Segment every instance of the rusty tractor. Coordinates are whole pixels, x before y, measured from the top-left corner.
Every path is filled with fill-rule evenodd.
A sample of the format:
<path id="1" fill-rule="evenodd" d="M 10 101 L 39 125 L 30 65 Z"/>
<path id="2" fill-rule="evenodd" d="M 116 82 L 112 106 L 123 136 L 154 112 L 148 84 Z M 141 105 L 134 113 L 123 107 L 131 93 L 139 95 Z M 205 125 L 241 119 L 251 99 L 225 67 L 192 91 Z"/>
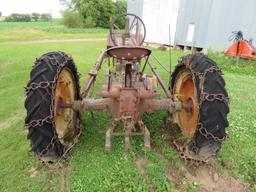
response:
<path id="1" fill-rule="evenodd" d="M 182 157 L 196 161 L 206 161 L 216 156 L 221 144 L 226 138 L 225 128 L 228 126 L 227 115 L 229 111 L 229 101 L 221 71 L 214 61 L 203 54 L 197 53 L 180 58 L 172 74 L 168 71 L 170 79 L 168 86 L 160 76 L 156 67 L 160 67 L 159 63 L 155 65 L 153 61 L 160 61 L 151 54 L 152 50 L 143 46 L 146 30 L 142 20 L 138 16 L 131 14 L 124 14 L 110 22 L 110 32 L 108 39 L 107 50 L 101 53 L 93 69 L 89 72 L 89 76 L 87 81 L 80 91 L 79 78 L 73 59 L 63 52 L 49 52 L 37 59 L 30 74 L 30 80 L 25 90 L 26 97 L 25 106 L 27 113 L 25 124 L 28 129 L 28 138 L 31 142 L 31 149 L 39 159 L 45 162 L 57 159 L 65 160 L 81 134 L 81 112 L 100 110 L 110 112 L 114 118 L 106 130 L 105 151 L 111 152 L 111 138 L 117 136 L 122 136 L 124 140 L 125 150 L 130 150 L 130 136 L 144 136 L 144 146 L 147 151 L 151 150 L 150 132 L 142 120 L 143 114 L 159 110 L 166 110 L 168 123 L 177 124 L 188 140 L 183 145 L 178 147 Z M 96 93 L 99 98 L 91 98 L 92 87 L 101 68 L 105 70 L 105 81 L 100 92 Z M 152 71 L 151 75 L 144 74 L 147 66 Z M 119 26 L 121 20 L 125 21 L 125 27 Z M 159 94 L 161 90 L 165 94 Z"/>

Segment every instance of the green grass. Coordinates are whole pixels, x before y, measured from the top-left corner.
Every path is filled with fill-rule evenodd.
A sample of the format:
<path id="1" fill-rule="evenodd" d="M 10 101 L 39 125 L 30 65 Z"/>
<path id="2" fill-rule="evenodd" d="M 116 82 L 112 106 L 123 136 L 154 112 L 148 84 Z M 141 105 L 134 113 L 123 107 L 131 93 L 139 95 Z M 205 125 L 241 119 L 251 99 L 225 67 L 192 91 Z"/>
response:
<path id="1" fill-rule="evenodd" d="M 243 74 L 256 76 L 256 60 L 243 59 L 239 59 L 235 57 L 231 57 L 226 55 L 223 53 L 218 53 L 210 51 L 209 50 L 208 56 L 209 54 L 209 57 L 214 59 L 222 69 L 224 71 L 225 71 L 236 74 Z"/>
<path id="2" fill-rule="evenodd" d="M 85 29 L 79 28 L 68 28 L 64 27 L 61 23 L 61 20 L 53 20 L 53 22 L 0 22 L 0 42 L 19 41 L 29 40 L 48 39 L 65 39 L 70 38 L 68 39 L 81 38 L 93 38 L 106 37 L 108 33 L 108 29 L 98 28 L 88 28 L 90 29 L 83 28 Z"/>
<path id="3" fill-rule="evenodd" d="M 49 28 L 49 26 L 59 27 L 63 26 L 61 24 L 61 20 L 57 19 L 55 19 L 51 22 L 45 22 L 41 21 L 35 22 L 0 22 L 0 31 L 10 29 L 24 29 L 37 28 L 42 29 Z"/>
<path id="4" fill-rule="evenodd" d="M 104 154 L 105 130 L 111 115 L 104 113 L 96 113 L 97 124 L 92 121 L 89 114 L 85 113 L 83 120 L 85 129 L 73 153 L 63 169 L 51 170 L 41 166 L 28 151 L 30 142 L 26 139 L 26 131 L 22 129 L 25 115 L 23 104 L 25 98 L 23 92 L 29 78 L 29 74 L 35 58 L 46 52 L 57 50 L 64 51 L 72 55 L 82 76 L 80 84 L 84 84 L 87 74 L 97 59 L 100 51 L 107 46 L 102 42 L 84 42 L 82 43 L 59 43 L 16 45 L 0 45 L 0 52 L 0 135 L 0 171 L 0 191 L 61 191 L 64 187 L 68 191 L 119 191 L 145 191 L 152 189 L 159 191 L 175 191 L 175 185 L 167 179 L 166 175 L 171 166 L 176 172 L 185 163 L 180 160 L 176 151 L 168 146 L 162 133 L 163 122 L 166 112 L 159 112 L 145 115 L 143 119 L 151 132 L 153 149 L 150 153 L 143 151 L 143 138 L 133 138 L 131 152 L 127 154 L 124 153 L 122 138 L 113 138 L 112 154 Z M 233 166 L 232 173 L 245 182 L 256 183 L 255 171 L 256 153 L 256 112 L 255 108 L 256 98 L 255 94 L 256 86 L 255 66 L 249 61 L 244 61 L 246 70 L 242 70 L 238 65 L 234 70 L 232 60 L 211 52 L 210 57 L 220 62 L 231 101 L 229 118 L 230 126 L 227 130 L 229 134 L 229 138 L 220 151 L 220 156 L 215 165 L 225 170 L 221 163 L 224 160 L 231 162 Z M 143 177 L 135 165 L 138 158 L 148 158 L 148 163 L 145 169 L 146 173 Z M 153 51 L 167 67 L 168 65 L 168 52 Z M 173 64 L 184 53 L 173 50 Z M 97 82 L 96 90 L 99 90 L 104 71 L 102 70 Z M 192 182 L 188 188 L 180 189 L 182 191 L 193 191 L 195 187 Z M 168 81 L 168 75 L 159 68 L 164 80 Z"/>

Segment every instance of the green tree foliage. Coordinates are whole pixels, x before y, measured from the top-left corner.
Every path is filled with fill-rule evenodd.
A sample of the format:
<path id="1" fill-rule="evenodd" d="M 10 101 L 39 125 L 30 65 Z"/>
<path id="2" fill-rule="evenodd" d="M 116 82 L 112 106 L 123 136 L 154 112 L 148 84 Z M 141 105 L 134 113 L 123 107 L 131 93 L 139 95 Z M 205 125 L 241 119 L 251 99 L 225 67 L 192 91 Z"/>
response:
<path id="1" fill-rule="evenodd" d="M 45 13 L 43 13 L 42 15 L 41 13 L 40 20 L 44 21 L 48 21 L 52 20 L 52 18 L 51 14 Z"/>
<path id="2" fill-rule="evenodd" d="M 127 12 L 127 1 L 125 0 L 117 0 L 115 3 L 115 15 L 117 16 L 123 14 Z M 121 28 L 125 28 L 125 19 L 124 17 L 120 19 L 118 23 L 118 26 Z"/>
<path id="3" fill-rule="evenodd" d="M 109 21 L 110 17 L 114 15 L 115 11 L 115 7 L 113 1 L 111 0 L 80 0 L 80 6 L 79 8 L 80 12 L 84 18 L 84 19 L 88 19 L 86 18 L 91 17 L 93 21 L 96 25 L 98 27 L 103 27 L 107 28 L 109 25 Z"/>
<path id="4" fill-rule="evenodd" d="M 40 19 L 40 14 L 38 13 L 32 13 L 31 16 L 32 20 L 37 21 Z"/>
<path id="5" fill-rule="evenodd" d="M 123 14 L 127 12 L 127 1 L 125 0 L 118 0 L 114 3 L 116 12 L 115 11 L 116 15 L 118 15 Z"/>
<path id="6" fill-rule="evenodd" d="M 88 16 L 88 17 L 84 19 L 84 25 L 82 25 L 86 28 L 91 28 L 96 26 L 96 24 L 94 20 L 91 16 Z"/>
<path id="7" fill-rule="evenodd" d="M 0 12 L 0 18 L 2 16 L 2 12 Z"/>
<path id="8" fill-rule="evenodd" d="M 83 26 L 83 19 L 80 14 L 76 11 L 64 11 L 63 14 L 63 24 L 68 27 L 71 28 L 78 28 Z"/>
<path id="9" fill-rule="evenodd" d="M 69 11 L 78 11 L 83 18 L 83 27 L 101 27 L 108 28 L 109 26 L 109 21 L 111 17 L 113 18 L 117 15 L 119 15 L 127 12 L 127 1 L 125 0 L 116 0 L 118 1 L 114 2 L 111 0 L 59 0 L 62 4 L 66 5 Z M 124 27 L 125 23 L 124 19 L 118 23 L 120 27 Z"/>
<path id="10" fill-rule="evenodd" d="M 8 22 L 30 22 L 31 20 L 31 16 L 28 14 L 22 14 L 14 13 L 5 18 L 5 21 Z"/>

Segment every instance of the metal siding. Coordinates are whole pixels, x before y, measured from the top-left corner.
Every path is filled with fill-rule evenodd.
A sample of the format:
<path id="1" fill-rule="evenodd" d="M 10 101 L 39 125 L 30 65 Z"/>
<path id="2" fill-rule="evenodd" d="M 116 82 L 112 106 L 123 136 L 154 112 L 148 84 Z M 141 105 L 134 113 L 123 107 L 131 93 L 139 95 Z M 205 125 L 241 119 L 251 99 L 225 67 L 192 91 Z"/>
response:
<path id="1" fill-rule="evenodd" d="M 179 1 L 181 0 L 146 0 L 142 1 L 136 0 L 128 0 L 128 11 L 137 15 L 140 16 L 145 24 L 147 33 L 145 41 L 149 42 L 165 44 L 169 44 L 169 26 L 170 24 L 171 36 L 171 43 L 173 46 L 176 32 L 176 28 L 179 6 Z M 142 7 L 142 11 L 138 7 Z M 140 2 L 144 2 L 142 4 L 138 3 Z"/>
<path id="2" fill-rule="evenodd" d="M 175 38 L 176 40 L 175 44 L 186 46 L 203 47 L 204 47 L 206 37 L 207 33 L 207 23 L 208 23 L 211 10 L 212 0 L 181 0 L 181 6 L 178 18 L 176 36 Z M 194 42 L 188 42 L 186 41 L 187 37 L 188 25 L 190 24 L 195 24 L 194 38 Z"/>
<path id="3" fill-rule="evenodd" d="M 132 13 L 140 17 L 141 18 L 143 14 L 143 8 L 144 0 L 128 0 L 127 3 L 127 11 L 128 13 Z"/>
<path id="4" fill-rule="evenodd" d="M 171 22 L 172 38 L 172 44 L 175 44 L 187 46 L 193 46 L 206 49 L 211 48 L 215 50 L 225 50 L 232 42 L 227 41 L 229 36 L 230 36 L 232 31 L 242 30 L 246 39 L 253 38 L 254 40 L 253 44 L 256 45 L 256 11 L 255 13 L 256 4 L 256 0 L 176 0 L 128 0 L 128 12 L 134 13 L 142 18 L 146 25 L 147 31 L 147 35 L 146 40 L 152 42 L 168 44 L 169 37 L 167 33 L 167 27 Z M 186 42 L 187 32 L 189 23 L 195 23 L 194 43 L 190 43 Z M 174 17 L 170 12 L 175 12 Z"/>
<path id="5" fill-rule="evenodd" d="M 152 42 L 164 44 L 170 44 L 170 38 L 169 29 L 171 32 L 171 43 L 173 46 L 174 42 L 174 36 L 175 38 L 177 20 L 179 7 L 179 0 L 157 0 L 159 1 L 153 0 L 144 0 L 143 19 L 145 23 L 148 33 L 146 40 L 148 42 Z"/>
<path id="6" fill-rule="evenodd" d="M 256 45 L 256 14 L 255 10 L 256 6 L 256 0 L 243 0 L 245 1 L 237 0 L 229 0 L 225 1 L 221 0 L 214 0 L 208 27 L 208 32 L 207 39 L 205 44 L 205 48 L 210 48 L 216 50 L 223 50 L 233 43 L 227 40 L 230 35 L 232 31 L 242 30 L 244 35 L 245 39 L 253 38 L 254 40 L 253 44 Z"/>

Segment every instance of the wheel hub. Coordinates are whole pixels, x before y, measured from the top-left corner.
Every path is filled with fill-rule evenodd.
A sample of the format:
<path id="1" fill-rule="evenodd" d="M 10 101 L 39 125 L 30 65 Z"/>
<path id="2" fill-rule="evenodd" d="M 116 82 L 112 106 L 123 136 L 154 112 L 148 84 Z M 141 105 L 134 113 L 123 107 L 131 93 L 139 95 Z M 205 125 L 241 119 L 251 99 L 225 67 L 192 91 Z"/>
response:
<path id="1" fill-rule="evenodd" d="M 183 108 L 185 109 L 188 114 L 192 116 L 194 111 L 194 103 L 192 98 L 190 96 L 183 104 Z"/>

